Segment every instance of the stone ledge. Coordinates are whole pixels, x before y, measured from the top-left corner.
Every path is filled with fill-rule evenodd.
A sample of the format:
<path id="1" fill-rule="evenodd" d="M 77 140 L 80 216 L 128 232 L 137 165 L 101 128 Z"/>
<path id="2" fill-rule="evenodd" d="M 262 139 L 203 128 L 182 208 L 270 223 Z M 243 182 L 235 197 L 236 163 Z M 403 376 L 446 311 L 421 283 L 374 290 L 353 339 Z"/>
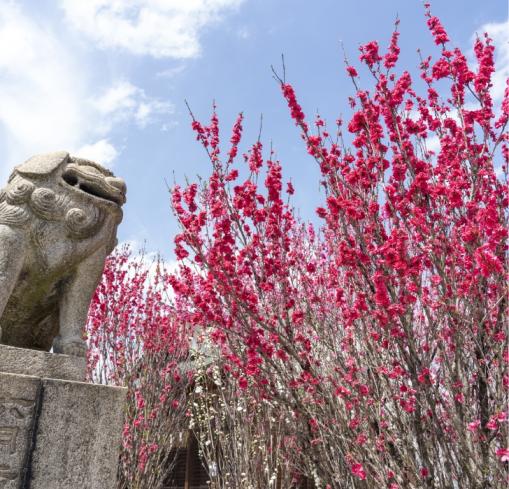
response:
<path id="1" fill-rule="evenodd" d="M 0 344 L 0 372 L 23 375 L 81 382 L 85 381 L 86 363 L 85 358 L 75 357 L 35 350 L 23 349 Z"/>

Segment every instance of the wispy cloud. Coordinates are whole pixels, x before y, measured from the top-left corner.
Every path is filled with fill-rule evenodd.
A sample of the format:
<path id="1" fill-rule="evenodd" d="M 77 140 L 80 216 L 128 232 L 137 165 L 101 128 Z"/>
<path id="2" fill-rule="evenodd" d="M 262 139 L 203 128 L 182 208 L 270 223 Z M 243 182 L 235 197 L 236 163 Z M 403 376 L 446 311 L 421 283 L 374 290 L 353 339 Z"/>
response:
<path id="1" fill-rule="evenodd" d="M 243 40 L 249 39 L 251 36 L 251 31 L 245 26 L 244 26 L 237 29 L 236 33 L 239 38 Z"/>
<path id="2" fill-rule="evenodd" d="M 118 150 L 112 145 L 108 139 L 102 139 L 94 143 L 85 145 L 73 152 L 75 156 L 77 156 L 101 163 L 102 164 L 107 165 L 111 167 L 118 154 Z"/>
<path id="3" fill-rule="evenodd" d="M 496 50 L 496 71 L 493 78 L 493 86 L 491 93 L 495 101 L 501 101 L 503 97 L 509 75 L 509 19 L 499 23 L 488 23 L 481 26 L 475 35 L 483 35 L 486 31 L 493 40 Z"/>
<path id="4" fill-rule="evenodd" d="M 102 93 L 91 101 L 92 104 L 98 113 L 102 115 L 102 129 L 105 131 L 109 130 L 113 125 L 130 120 L 134 120 L 140 127 L 144 127 L 152 121 L 156 116 L 169 114 L 173 112 L 173 105 L 166 101 L 147 96 L 144 90 L 124 80 L 120 80 L 115 82 Z"/>
<path id="5" fill-rule="evenodd" d="M 34 152 L 69 148 L 78 146 L 86 129 L 86 116 L 80 102 L 86 92 L 84 79 L 75 60 L 59 41 L 54 34 L 28 17 L 15 4 L 5 2 L 0 5 L 0 97 L 0 124 L 4 134 L 7 164 L 13 164 L 19 158 L 28 156 Z"/>
<path id="6" fill-rule="evenodd" d="M 179 64 L 179 65 L 165 69 L 156 73 L 156 77 L 161 78 L 166 78 L 170 79 L 173 78 L 186 70 L 186 65 L 184 64 Z"/>
<path id="7" fill-rule="evenodd" d="M 145 127 L 172 112 L 172 104 L 150 96 L 142 89 L 125 80 L 111 80 L 108 88 L 101 90 L 93 86 L 83 67 L 87 64 L 66 40 L 64 30 L 53 29 L 14 2 L 1 2 L 0 7 L 0 134 L 2 140 L 2 161 L 0 165 L 0 178 L 3 182 L 9 169 L 35 153 L 65 149 L 110 165 L 120 152 L 111 140 L 111 131 L 120 124 L 135 124 L 139 127 Z"/>
<path id="8" fill-rule="evenodd" d="M 189 58 L 197 56 L 200 51 L 200 33 L 205 26 L 218 22 L 222 16 L 238 7 L 244 0 L 69 0 L 60 0 L 68 20 L 74 28 L 103 48 L 118 48 L 137 55 L 148 55 L 158 58 L 166 57 L 173 58 Z"/>

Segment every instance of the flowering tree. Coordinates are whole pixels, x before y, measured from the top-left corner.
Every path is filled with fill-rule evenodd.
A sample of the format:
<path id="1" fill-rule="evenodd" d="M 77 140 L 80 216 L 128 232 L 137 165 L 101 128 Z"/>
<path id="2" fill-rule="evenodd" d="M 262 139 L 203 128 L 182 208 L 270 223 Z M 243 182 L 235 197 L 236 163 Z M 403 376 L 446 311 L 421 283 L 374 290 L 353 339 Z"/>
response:
<path id="1" fill-rule="evenodd" d="M 293 487 L 299 476 L 287 468 L 291 453 L 291 443 L 294 438 L 295 426 L 290 419 L 280 415 L 286 412 L 278 408 L 277 400 L 265 398 L 261 401 L 248 390 L 239 391 L 237 383 L 233 377 L 224 374 L 222 358 L 214 358 L 211 363 L 211 356 L 198 353 L 195 374 L 195 384 L 190 402 L 191 410 L 191 426 L 197 437 L 205 464 L 209 469 L 211 488 L 222 488 L 266 489 L 272 487 L 280 489 Z"/>
<path id="2" fill-rule="evenodd" d="M 224 373 L 235 380 L 248 399 L 270 400 L 276 417 L 293 422 L 291 463 L 314 480 L 317 487 L 391 488 L 501 487 L 507 479 L 509 461 L 507 395 L 509 389 L 507 336 L 503 326 L 506 315 L 507 189 L 495 174 L 496 162 L 507 176 L 508 148 L 509 86 L 500 107 L 495 109 L 490 93 L 494 50 L 489 37 L 478 38 L 473 46 L 478 65 L 471 68 L 461 50 L 449 46 L 448 36 L 440 21 L 427 10 L 427 24 L 440 51 L 438 59 L 422 58 L 420 69 L 425 88 L 419 92 L 409 72 L 396 73 L 399 51 L 397 26 L 385 55 L 374 41 L 361 47 L 360 60 L 374 81 L 373 90 L 363 90 L 356 67 L 346 64 L 356 92 L 349 100 L 354 113 L 346 128 L 352 143 L 346 144 L 340 119 L 332 130 L 320 116 L 308 123 L 291 84 L 279 78 L 280 87 L 309 154 L 320 166 L 325 202 L 316 212 L 322 223 L 318 230 L 298 220 L 283 194 L 295 191 L 289 182 L 283 191 L 282 167 L 270 154 L 264 159 L 262 142 L 258 140 L 237 164 L 243 115 L 236 120 L 226 156 L 221 158 L 218 119 L 214 112 L 209 126 L 193 119 L 193 129 L 210 157 L 212 173 L 206 182 L 173 188 L 173 208 L 182 229 L 174 240 L 181 271 L 169 279 L 178 299 L 178 317 L 183 323 L 207 327 L 224 360 Z"/>
<path id="3" fill-rule="evenodd" d="M 107 259 L 102 281 L 95 294 L 90 310 L 86 333 L 88 341 L 88 376 L 91 381 L 109 385 L 127 387 L 127 396 L 122 448 L 119 468 L 118 489 L 160 488 L 168 476 L 175 462 L 175 446 L 179 444 L 187 430 L 186 399 L 190 379 L 182 370 L 188 355 L 188 333 L 186 324 L 176 320 L 170 298 L 165 295 L 168 289 L 168 273 L 160 259 L 150 263 L 142 254 L 134 258 L 130 249 L 123 247 Z"/>

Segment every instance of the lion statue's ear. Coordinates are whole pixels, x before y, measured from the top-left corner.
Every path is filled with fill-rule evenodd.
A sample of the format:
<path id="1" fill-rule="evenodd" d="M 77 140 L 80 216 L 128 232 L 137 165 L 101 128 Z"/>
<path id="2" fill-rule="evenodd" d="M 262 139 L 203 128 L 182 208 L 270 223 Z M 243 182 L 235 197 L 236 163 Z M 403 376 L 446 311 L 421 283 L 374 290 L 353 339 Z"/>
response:
<path id="1" fill-rule="evenodd" d="M 48 153 L 34 156 L 15 168 L 15 172 L 24 176 L 31 177 L 39 177 L 48 175 L 55 171 L 59 167 L 69 159 L 69 153 L 64 151 L 60 151 L 58 152 Z"/>

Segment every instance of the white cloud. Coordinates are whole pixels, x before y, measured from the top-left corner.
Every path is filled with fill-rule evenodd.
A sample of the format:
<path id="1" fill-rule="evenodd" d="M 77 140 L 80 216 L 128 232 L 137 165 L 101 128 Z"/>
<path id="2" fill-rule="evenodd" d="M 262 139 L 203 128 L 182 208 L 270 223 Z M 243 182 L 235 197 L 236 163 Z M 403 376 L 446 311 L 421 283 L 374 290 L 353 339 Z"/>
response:
<path id="1" fill-rule="evenodd" d="M 102 139 L 92 144 L 85 145 L 73 152 L 74 155 L 94 161 L 108 166 L 111 168 L 113 161 L 118 157 L 118 150 L 110 143 L 108 139 Z"/>
<path id="2" fill-rule="evenodd" d="M 122 80 L 114 83 L 98 97 L 94 98 L 91 102 L 97 111 L 103 115 L 102 129 L 105 131 L 109 130 L 111 126 L 117 123 L 129 120 L 134 120 L 141 127 L 145 127 L 157 116 L 159 116 L 173 113 L 173 106 L 171 103 L 147 96 L 144 90 L 133 85 L 129 81 Z"/>
<path id="3" fill-rule="evenodd" d="M 173 78 L 181 73 L 185 70 L 186 66 L 185 64 L 181 64 L 170 68 L 168 68 L 157 73 L 155 75 L 159 78 L 166 78 L 170 79 Z"/>
<path id="4" fill-rule="evenodd" d="M 154 57 L 188 58 L 197 56 L 200 51 L 199 35 L 202 28 L 221 19 L 222 15 L 238 7 L 244 0 L 61 0 L 61 4 L 72 27 L 85 35 L 103 48 L 118 48 L 139 55 L 150 55 Z"/>
<path id="5" fill-rule="evenodd" d="M 427 138 L 426 141 L 426 148 L 428 151 L 432 151 L 436 154 L 440 151 L 441 147 L 441 142 L 438 136 L 434 134 L 433 135 Z"/>
<path id="6" fill-rule="evenodd" d="M 118 81 L 106 90 L 105 92 L 92 102 L 101 114 L 109 115 L 115 113 L 131 110 L 135 107 L 136 103 L 135 98 L 139 89 L 130 83 L 125 81 Z"/>
<path id="7" fill-rule="evenodd" d="M 76 147 L 84 131 L 84 114 L 80 102 L 84 89 L 84 78 L 74 60 L 53 34 L 24 15 L 16 5 L 3 2 L 0 6 L 0 100 L 0 124 L 2 128 L 5 145 L 7 164 L 20 163 L 15 158 L 24 158 L 35 152 Z"/>
<path id="8" fill-rule="evenodd" d="M 496 71 L 493 78 L 493 87 L 491 92 L 495 101 L 501 101 L 503 97 L 506 86 L 506 82 L 509 77 L 509 18 L 507 21 L 498 23 L 488 23 L 481 26 L 478 31 L 479 35 L 482 35 L 486 31 L 492 39 L 496 50 L 495 54 L 496 58 L 495 62 Z"/>
<path id="9" fill-rule="evenodd" d="M 250 38 L 251 37 L 251 33 L 249 29 L 245 26 L 241 27 L 237 30 L 237 36 L 241 39 L 245 40 Z"/>
<path id="10" fill-rule="evenodd" d="M 87 155 L 105 163 L 111 163 L 119 153 L 111 141 L 111 131 L 120 124 L 136 123 L 140 128 L 155 122 L 162 116 L 172 111 L 171 104 L 149 96 L 140 88 L 126 81 L 112 81 L 110 87 L 98 94 L 87 75 L 87 63 L 80 52 L 66 39 L 64 30 L 48 28 L 48 23 L 38 20 L 13 2 L 0 2 L 0 138 L 1 142 L 0 187 L 11 168 L 32 155 L 41 152 L 63 150 Z"/>

